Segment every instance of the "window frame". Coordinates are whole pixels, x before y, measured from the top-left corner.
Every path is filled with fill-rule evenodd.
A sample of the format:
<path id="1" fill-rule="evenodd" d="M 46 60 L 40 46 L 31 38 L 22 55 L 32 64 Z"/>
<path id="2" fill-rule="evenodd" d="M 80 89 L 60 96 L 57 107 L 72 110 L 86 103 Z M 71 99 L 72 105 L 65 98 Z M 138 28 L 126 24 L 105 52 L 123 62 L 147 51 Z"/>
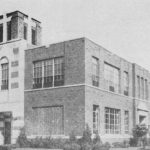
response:
<path id="1" fill-rule="evenodd" d="M 108 62 L 104 62 L 104 74 L 105 88 L 110 91 L 112 92 L 119 93 L 120 93 L 120 69 L 107 63 Z"/>
<path id="2" fill-rule="evenodd" d="M 93 132 L 94 134 L 98 134 L 100 131 L 100 109 L 99 105 L 93 105 Z"/>
<path id="3" fill-rule="evenodd" d="M 97 57 L 93 56 L 92 57 L 92 85 L 98 87 L 99 85 L 99 59 Z"/>
<path id="4" fill-rule="evenodd" d="M 121 134 L 121 111 L 122 110 L 113 108 L 107 107 L 105 107 L 105 114 L 104 112 L 105 118 L 104 116 L 105 120 L 105 133 L 108 134 Z"/>
<path id="5" fill-rule="evenodd" d="M 130 111 L 126 110 L 124 112 L 124 130 L 125 134 L 129 134 L 129 112 Z M 127 115 L 127 116 L 126 117 L 126 115 Z"/>
<path id="6" fill-rule="evenodd" d="M 33 87 L 34 89 L 39 88 L 46 88 L 50 87 L 63 86 L 64 84 L 64 58 L 63 56 L 59 56 L 61 57 L 57 57 L 43 60 L 38 61 L 34 61 L 33 64 Z M 39 62 L 40 62 L 41 62 L 41 77 L 42 75 L 41 80 L 42 80 L 41 82 L 41 86 L 39 87 L 34 86 L 35 82 L 34 81 L 35 77 L 34 64 Z M 55 71 L 56 73 L 55 67 L 56 69 L 55 61 L 58 60 L 59 60 L 59 58 L 61 63 L 58 63 L 59 68 L 58 66 L 59 70 L 60 69 L 57 73 L 59 74 L 55 75 L 56 74 Z M 51 72 L 51 77 L 49 78 L 48 78 L 47 74 L 50 74 L 50 72 L 46 72 L 50 70 L 47 69 L 50 69 L 48 66 L 50 66 L 49 64 L 47 65 L 46 62 L 48 62 L 51 61 L 51 68 L 52 74 Z M 56 76 L 58 76 L 60 77 L 56 79 Z M 49 82 L 44 82 L 47 81 L 51 81 L 51 83 Z"/>
<path id="7" fill-rule="evenodd" d="M 9 63 L 7 62 L 3 63 L 1 65 L 1 90 L 8 90 L 9 88 Z"/>

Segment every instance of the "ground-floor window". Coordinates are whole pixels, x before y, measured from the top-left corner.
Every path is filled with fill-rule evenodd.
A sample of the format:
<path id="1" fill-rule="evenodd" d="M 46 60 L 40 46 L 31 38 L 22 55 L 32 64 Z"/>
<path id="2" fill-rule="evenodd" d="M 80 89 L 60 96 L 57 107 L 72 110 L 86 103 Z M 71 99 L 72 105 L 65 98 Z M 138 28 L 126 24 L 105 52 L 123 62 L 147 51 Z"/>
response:
<path id="1" fill-rule="evenodd" d="M 125 111 L 124 114 L 124 121 L 125 133 L 128 134 L 129 132 L 129 111 Z"/>
<path id="2" fill-rule="evenodd" d="M 93 105 L 93 133 L 99 133 L 99 117 L 100 119 L 99 110 L 99 105 Z"/>
<path id="3" fill-rule="evenodd" d="M 115 109 L 106 107 L 105 110 L 105 130 L 106 134 L 119 134 L 120 132 L 120 111 L 119 109 Z"/>
<path id="4" fill-rule="evenodd" d="M 33 108 L 34 116 L 34 121 L 35 125 L 33 131 L 34 131 L 34 135 L 59 135 L 63 134 L 64 130 L 64 120 L 63 115 L 64 117 L 63 113 L 64 114 L 63 106 L 56 106 L 52 107 L 37 107 Z"/>

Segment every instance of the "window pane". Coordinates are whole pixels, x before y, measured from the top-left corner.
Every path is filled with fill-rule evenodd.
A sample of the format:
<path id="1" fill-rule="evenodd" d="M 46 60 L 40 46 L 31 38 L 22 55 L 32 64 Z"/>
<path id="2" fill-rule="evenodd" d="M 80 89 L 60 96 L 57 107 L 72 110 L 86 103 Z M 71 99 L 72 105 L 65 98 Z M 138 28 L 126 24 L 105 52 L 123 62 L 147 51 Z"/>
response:
<path id="1" fill-rule="evenodd" d="M 31 31 L 32 35 L 32 44 L 35 45 L 36 45 L 36 31 L 33 27 Z"/>
<path id="2" fill-rule="evenodd" d="M 117 92 L 118 94 L 120 85 L 119 73 L 119 69 L 116 68 L 105 63 L 104 66 L 104 73 L 105 85 L 106 89 L 112 91 L 113 92 Z"/>
<path id="3" fill-rule="evenodd" d="M 99 86 L 99 62 L 98 58 L 94 57 L 92 57 L 92 82 L 93 86 Z"/>
<path id="4" fill-rule="evenodd" d="M 51 59 L 52 60 L 48 60 L 44 61 L 44 87 L 51 87 L 53 84 L 53 60 Z"/>
<path id="5" fill-rule="evenodd" d="M 33 76 L 34 74 L 33 81 L 33 88 L 41 88 L 42 86 L 42 61 L 38 62 L 35 62 L 33 66 L 34 67 L 33 70 L 34 71 Z"/>
<path id="6" fill-rule="evenodd" d="M 10 21 L 8 22 L 7 23 L 7 40 L 11 40 L 11 21 Z"/>
<path id="7" fill-rule="evenodd" d="M 124 120 L 125 132 L 127 135 L 129 132 L 129 112 L 127 111 L 125 111 L 124 118 L 125 116 Z"/>
<path id="8" fill-rule="evenodd" d="M 105 129 L 106 133 L 111 134 L 119 134 L 120 132 L 120 110 L 116 109 L 109 108 L 105 108 Z"/>
<path id="9" fill-rule="evenodd" d="M 8 71 L 9 73 L 8 67 L 8 63 L 3 64 L 1 65 L 2 71 L 2 78 L 1 83 L 2 81 L 1 85 L 2 83 L 1 87 L 1 90 L 5 90 L 8 89 Z"/>
<path id="10" fill-rule="evenodd" d="M 64 84 L 64 62 L 63 64 L 64 60 L 63 57 L 59 57 L 61 58 L 55 58 L 54 61 L 54 86 L 59 86 Z"/>
<path id="11" fill-rule="evenodd" d="M 99 106 L 97 105 L 93 105 L 93 133 L 99 133 L 99 118 L 100 120 L 99 116 L 100 118 L 99 111 Z"/>

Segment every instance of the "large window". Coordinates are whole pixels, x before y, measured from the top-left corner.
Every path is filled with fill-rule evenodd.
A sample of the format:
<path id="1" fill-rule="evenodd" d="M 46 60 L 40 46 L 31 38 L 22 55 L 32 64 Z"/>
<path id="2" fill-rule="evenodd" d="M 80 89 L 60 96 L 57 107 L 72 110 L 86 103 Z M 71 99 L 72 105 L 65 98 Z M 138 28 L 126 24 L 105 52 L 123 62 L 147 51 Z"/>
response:
<path id="1" fill-rule="evenodd" d="M 99 133 L 99 132 L 100 124 L 99 126 L 100 123 L 99 118 L 100 120 L 99 110 L 99 106 L 97 105 L 93 105 L 93 133 L 96 133 L 94 134 Z"/>
<path id="2" fill-rule="evenodd" d="M 9 82 L 8 78 L 8 74 L 9 70 L 8 67 L 8 63 L 3 63 L 5 64 L 1 64 L 2 73 L 1 84 L 1 90 L 7 90 L 8 88 L 8 80 Z"/>
<path id="3" fill-rule="evenodd" d="M 124 95 L 128 95 L 129 93 L 129 77 L 128 72 L 124 72 L 123 75 L 123 80 L 124 84 L 123 82 L 124 86 Z"/>
<path id="4" fill-rule="evenodd" d="M 119 74 L 119 69 L 110 65 L 105 63 L 104 66 L 104 76 L 106 87 L 107 89 L 113 92 L 117 92 L 118 94 L 120 85 Z"/>
<path id="5" fill-rule="evenodd" d="M 105 108 L 105 130 L 107 134 L 119 134 L 120 132 L 120 110 L 118 109 L 109 108 Z"/>
<path id="6" fill-rule="evenodd" d="M 7 22 L 7 39 L 8 41 L 11 40 L 11 21 Z"/>
<path id="7" fill-rule="evenodd" d="M 129 111 L 125 111 L 124 114 L 124 121 L 125 133 L 128 134 L 129 132 Z"/>
<path id="8" fill-rule="evenodd" d="M 99 86 L 99 62 L 98 58 L 94 57 L 92 57 L 92 82 L 93 86 Z"/>
<path id="9" fill-rule="evenodd" d="M 0 24 L 0 42 L 3 42 L 3 24 Z"/>
<path id="10" fill-rule="evenodd" d="M 33 67 L 33 88 L 52 87 L 53 86 L 60 86 L 64 84 L 64 65 L 63 61 L 64 61 L 63 57 L 58 57 L 60 58 L 57 58 L 41 61 L 34 62 Z"/>
<path id="11" fill-rule="evenodd" d="M 64 134 L 64 113 L 63 106 L 54 106 L 50 107 L 37 107 L 33 108 L 34 121 L 33 134 L 36 135 L 60 135 Z"/>

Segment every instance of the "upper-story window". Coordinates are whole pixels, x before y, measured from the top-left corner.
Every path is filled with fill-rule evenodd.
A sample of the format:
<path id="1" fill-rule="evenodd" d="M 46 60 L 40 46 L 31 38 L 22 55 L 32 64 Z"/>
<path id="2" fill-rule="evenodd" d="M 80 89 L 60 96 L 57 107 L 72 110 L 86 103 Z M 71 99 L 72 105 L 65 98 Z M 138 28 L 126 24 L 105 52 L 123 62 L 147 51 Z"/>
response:
<path id="1" fill-rule="evenodd" d="M 35 45 L 36 45 L 36 30 L 33 26 L 31 30 L 32 38 L 32 44 Z"/>
<path id="2" fill-rule="evenodd" d="M 27 23 L 24 23 L 24 39 L 27 40 Z"/>
<path id="3" fill-rule="evenodd" d="M 0 24 L 0 42 L 3 42 L 3 24 Z"/>
<path id="4" fill-rule="evenodd" d="M 33 77 L 34 75 L 33 83 L 34 81 L 33 88 L 41 88 L 42 86 L 42 61 L 38 61 L 40 62 L 35 62 L 33 68 L 33 73 L 34 71 Z"/>
<path id="5" fill-rule="evenodd" d="M 137 95 L 139 99 L 140 97 L 140 78 L 141 77 L 137 76 Z"/>
<path id="6" fill-rule="evenodd" d="M 147 101 L 148 97 L 148 83 L 146 78 L 145 80 L 145 98 Z"/>
<path id="7" fill-rule="evenodd" d="M 110 65 L 105 63 L 104 66 L 104 76 L 106 87 L 109 91 L 116 92 L 117 92 L 118 94 L 120 85 L 119 74 L 119 69 Z"/>
<path id="8" fill-rule="evenodd" d="M 92 57 L 92 82 L 93 86 L 99 86 L 99 59 L 95 57 Z"/>
<path id="9" fill-rule="evenodd" d="M 4 57 L 1 61 L 1 72 L 2 70 L 1 75 L 1 90 L 7 90 L 8 89 L 9 77 L 9 64 L 7 59 L 5 58 Z"/>
<path id="10" fill-rule="evenodd" d="M 57 58 L 41 61 L 34 62 L 33 67 L 33 88 L 51 87 L 55 86 L 59 86 L 64 85 L 64 61 L 63 57 L 58 57 L 60 58 Z"/>
<path id="11" fill-rule="evenodd" d="M 11 21 L 7 22 L 7 39 L 8 41 L 11 40 Z"/>
<path id="12" fill-rule="evenodd" d="M 148 99 L 148 83 L 147 79 L 142 78 L 144 77 L 137 76 L 137 97 L 140 99 L 146 99 L 144 100 Z"/>
<path id="13" fill-rule="evenodd" d="M 129 91 L 129 77 L 128 72 L 124 72 L 123 74 L 123 78 L 124 90 L 124 95 L 127 95 L 128 97 Z"/>
<path id="14" fill-rule="evenodd" d="M 141 98 L 144 99 L 144 80 L 142 76 L 141 79 Z"/>

